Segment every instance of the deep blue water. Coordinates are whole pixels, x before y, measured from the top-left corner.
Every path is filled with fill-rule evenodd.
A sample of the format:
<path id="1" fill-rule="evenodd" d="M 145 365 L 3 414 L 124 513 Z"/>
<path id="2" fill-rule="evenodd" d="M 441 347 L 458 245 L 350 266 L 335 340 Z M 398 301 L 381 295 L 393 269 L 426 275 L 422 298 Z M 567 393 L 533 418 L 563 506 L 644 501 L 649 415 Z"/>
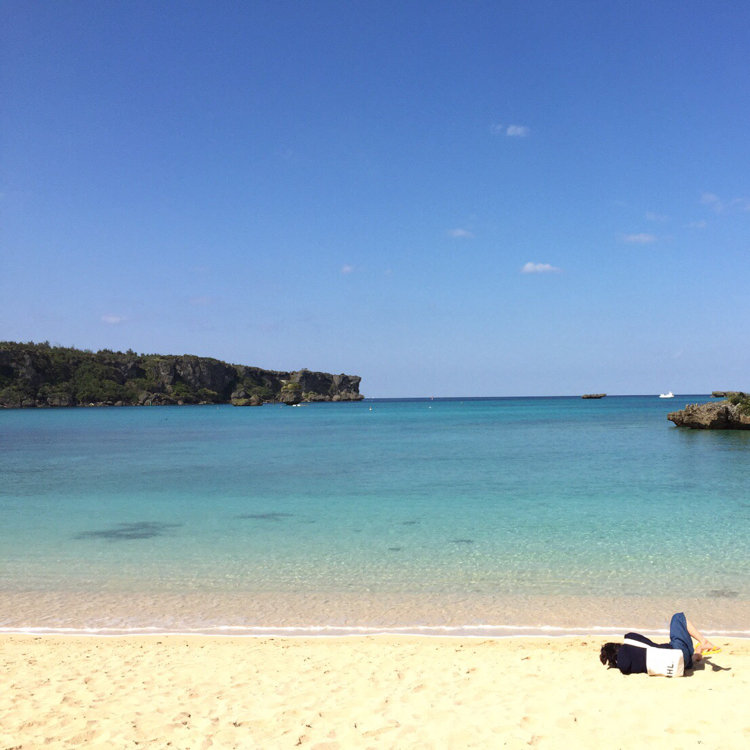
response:
<path id="1" fill-rule="evenodd" d="M 518 596 L 542 594 L 663 596 L 673 590 L 677 577 L 687 576 L 698 594 L 750 601 L 750 432 L 681 431 L 666 420 L 667 412 L 707 397 L 682 395 L 668 401 L 645 397 L 377 401 L 285 407 L 237 408 L 229 406 L 23 410 L 0 411 L 0 591 L 133 592 L 324 592 L 432 594 L 469 592 Z"/>

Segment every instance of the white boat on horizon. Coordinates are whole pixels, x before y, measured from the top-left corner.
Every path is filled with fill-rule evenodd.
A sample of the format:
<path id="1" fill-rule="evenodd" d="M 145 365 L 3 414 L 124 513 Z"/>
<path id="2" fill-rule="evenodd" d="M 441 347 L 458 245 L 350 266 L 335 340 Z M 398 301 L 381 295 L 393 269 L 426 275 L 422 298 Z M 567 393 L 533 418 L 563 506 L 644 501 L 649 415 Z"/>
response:
<path id="1" fill-rule="evenodd" d="M 663 393 L 659 394 L 659 398 L 674 398 L 674 395 L 671 391 L 667 393 Z"/>

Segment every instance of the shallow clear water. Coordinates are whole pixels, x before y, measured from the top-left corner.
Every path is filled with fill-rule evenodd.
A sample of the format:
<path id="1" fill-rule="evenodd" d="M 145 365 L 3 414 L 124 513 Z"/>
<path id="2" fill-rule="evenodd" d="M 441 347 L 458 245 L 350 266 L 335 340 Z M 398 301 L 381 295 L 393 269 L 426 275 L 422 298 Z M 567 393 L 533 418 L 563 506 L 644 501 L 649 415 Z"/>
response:
<path id="1" fill-rule="evenodd" d="M 107 596 L 111 615 L 97 613 L 97 628 L 113 623 L 164 626 L 170 614 L 159 610 L 182 601 L 181 625 L 198 627 L 230 621 L 242 626 L 278 625 L 288 619 L 279 609 L 294 601 L 295 622 L 304 625 L 307 606 L 315 623 L 340 623 L 346 597 L 359 603 L 345 619 L 359 625 L 380 624 L 395 602 L 410 602 L 400 616 L 429 625 L 442 608 L 461 600 L 473 621 L 483 622 L 490 602 L 529 602 L 548 611 L 537 622 L 571 621 L 572 613 L 557 617 L 549 602 L 591 600 L 591 612 L 608 598 L 671 599 L 680 591 L 745 616 L 750 598 L 750 432 L 681 431 L 666 420 L 666 412 L 706 397 L 679 397 L 667 402 L 651 397 L 404 401 L 386 401 L 240 409 L 229 406 L 0 411 L 0 592 L 7 597 L 0 626 L 92 625 L 79 602 Z M 249 612 L 229 614 L 232 600 L 245 602 Z M 152 596 L 153 607 L 127 604 Z M 26 602 L 22 616 L 8 608 Z M 580 625 L 592 621 L 582 612 Z"/>

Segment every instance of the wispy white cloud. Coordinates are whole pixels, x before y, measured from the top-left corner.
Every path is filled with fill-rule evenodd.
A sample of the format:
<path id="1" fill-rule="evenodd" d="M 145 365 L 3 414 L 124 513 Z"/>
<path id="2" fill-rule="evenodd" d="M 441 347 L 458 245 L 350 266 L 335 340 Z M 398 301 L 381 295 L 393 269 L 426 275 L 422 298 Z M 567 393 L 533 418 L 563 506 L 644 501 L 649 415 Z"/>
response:
<path id="1" fill-rule="evenodd" d="M 529 135 L 530 131 L 529 126 L 517 125 L 509 125 L 506 130 L 506 135 L 510 137 L 525 137 Z"/>
<path id="2" fill-rule="evenodd" d="M 561 269 L 550 264 L 546 263 L 539 263 L 527 262 L 521 269 L 521 273 L 527 274 L 538 273 L 553 273 L 560 272 Z"/>
<path id="3" fill-rule="evenodd" d="M 701 196 L 700 202 L 705 205 L 711 208 L 717 213 L 723 213 L 733 211 L 750 212 L 750 199 L 743 197 L 734 198 L 727 201 L 721 198 L 716 194 L 708 192 L 704 192 Z"/>
<path id="4" fill-rule="evenodd" d="M 633 234 L 628 234 L 623 236 L 623 240 L 628 243 L 633 244 L 650 244 L 656 241 L 656 236 L 652 234 L 648 233 L 635 233 Z"/>
<path id="5" fill-rule="evenodd" d="M 123 316 L 112 314 L 106 314 L 101 316 L 101 321 L 109 325 L 116 325 L 126 320 L 127 319 Z"/>
<path id="6" fill-rule="evenodd" d="M 476 236 L 471 231 L 461 228 L 455 228 L 448 231 L 449 236 L 460 239 L 464 238 L 466 239 L 473 238 Z"/>
<path id="7" fill-rule="evenodd" d="M 355 268 L 353 265 L 348 264 L 344 264 L 341 268 L 340 270 L 341 274 L 346 275 L 348 275 L 354 272 Z"/>
<path id="8" fill-rule="evenodd" d="M 530 133 L 530 129 L 528 126 L 515 124 L 504 124 L 501 123 L 491 126 L 491 132 L 496 135 L 500 135 L 508 137 L 527 137 Z"/>
<path id="9" fill-rule="evenodd" d="M 653 222 L 663 223 L 669 221 L 670 216 L 662 214 L 655 212 L 649 211 L 645 213 L 646 220 Z"/>
<path id="10" fill-rule="evenodd" d="M 701 195 L 700 203 L 711 207 L 718 212 L 722 211 L 724 207 L 722 202 L 716 194 L 705 192 Z"/>
<path id="11" fill-rule="evenodd" d="M 697 221 L 692 221 L 687 224 L 687 228 L 702 229 L 707 226 L 707 222 L 704 220 L 699 220 Z"/>

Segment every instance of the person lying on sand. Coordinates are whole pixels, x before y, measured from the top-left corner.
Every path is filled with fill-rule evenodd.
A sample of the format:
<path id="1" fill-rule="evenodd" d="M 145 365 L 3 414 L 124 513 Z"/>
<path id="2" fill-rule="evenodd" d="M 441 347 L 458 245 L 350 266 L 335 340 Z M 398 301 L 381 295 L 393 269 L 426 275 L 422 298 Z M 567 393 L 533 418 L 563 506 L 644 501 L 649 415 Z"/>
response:
<path id="1" fill-rule="evenodd" d="M 692 669 L 694 660 L 698 661 L 710 652 L 715 652 L 716 648 L 686 617 L 684 613 L 680 612 L 673 615 L 670 624 L 670 642 L 666 644 L 657 644 L 639 633 L 626 633 L 623 644 L 608 642 L 601 647 L 600 661 L 609 668 L 616 667 L 624 674 L 643 673 L 671 676 L 682 676 L 684 669 Z M 698 641 L 698 647 L 694 651 L 692 638 Z"/>

